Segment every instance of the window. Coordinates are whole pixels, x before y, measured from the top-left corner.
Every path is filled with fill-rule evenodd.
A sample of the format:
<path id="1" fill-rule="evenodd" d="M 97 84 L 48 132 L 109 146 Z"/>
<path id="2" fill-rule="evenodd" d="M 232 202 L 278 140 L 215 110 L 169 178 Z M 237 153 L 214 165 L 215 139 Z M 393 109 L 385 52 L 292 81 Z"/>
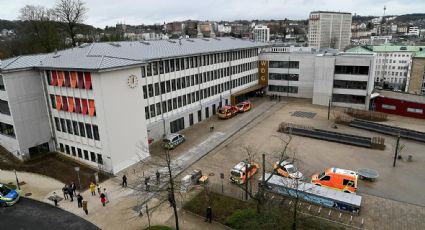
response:
<path id="1" fill-rule="evenodd" d="M 61 131 L 60 125 L 60 121 L 59 118 L 56 117 L 54 118 L 55 122 L 56 130 L 59 131 Z"/>
<path id="2" fill-rule="evenodd" d="M 270 61 L 269 63 L 269 67 L 272 68 L 290 68 L 299 69 L 299 61 Z"/>
<path id="3" fill-rule="evenodd" d="M 96 156 L 94 152 L 90 152 L 91 161 L 94 162 L 96 162 Z M 87 152 L 85 149 L 84 152 Z"/>
<path id="4" fill-rule="evenodd" d="M 66 122 L 65 119 L 60 118 L 62 119 L 60 119 L 61 123 L 61 128 L 62 132 L 67 132 L 66 126 Z"/>
<path id="5" fill-rule="evenodd" d="M 347 74 L 364 75 L 368 75 L 369 71 L 369 66 L 348 66 L 336 65 L 335 68 L 335 74 Z"/>
<path id="6" fill-rule="evenodd" d="M 324 181 L 329 181 L 330 180 L 330 176 L 327 175 L 323 177 L 319 180 Z"/>
<path id="7" fill-rule="evenodd" d="M 269 91 L 273 92 L 277 92 L 292 93 L 298 93 L 298 87 L 296 86 L 287 86 L 273 85 L 269 85 Z"/>
<path id="8" fill-rule="evenodd" d="M 381 108 L 383 109 L 392 110 L 396 110 L 396 106 L 394 105 L 382 104 Z"/>
<path id="9" fill-rule="evenodd" d="M 84 89 L 84 77 L 82 72 L 78 72 L 78 88 L 80 89 Z"/>
<path id="10" fill-rule="evenodd" d="M 67 129 L 69 134 L 73 134 L 71 121 L 67 119 L 66 121 Z"/>
<path id="11" fill-rule="evenodd" d="M 168 101 L 167 99 L 168 111 L 172 111 L 173 107 L 172 109 L 172 102 L 170 98 Z"/>
<path id="12" fill-rule="evenodd" d="M 97 154 L 97 163 L 103 165 L 103 161 L 102 156 L 101 154 Z"/>
<path id="13" fill-rule="evenodd" d="M 45 74 L 48 85 L 52 85 L 52 79 L 50 73 L 50 71 L 45 71 Z M 2 87 L 3 85 L 3 89 L 0 88 L 2 90 L 4 90 L 3 79 L 1 75 L 0 76 L 1 81 L 0 79 L 1 83 Z"/>
<path id="14" fill-rule="evenodd" d="M 272 80 L 281 80 L 294 81 L 298 81 L 299 79 L 299 75 L 297 74 L 286 74 L 274 73 L 270 73 L 269 75 L 269 79 Z"/>
<path id="15" fill-rule="evenodd" d="M 79 122 L 79 124 L 80 136 L 85 137 L 85 126 L 83 122 Z"/>
<path id="16" fill-rule="evenodd" d="M 70 154 L 70 150 L 69 145 L 65 145 L 65 150 L 66 154 Z"/>
<path id="17" fill-rule="evenodd" d="M 85 160 L 89 160 L 89 156 L 88 151 L 84 151 L 84 158 Z M 81 149 L 77 149 L 79 150 L 80 153 L 81 151 Z"/>
<path id="18" fill-rule="evenodd" d="M 76 121 L 72 121 L 73 125 L 74 134 L 77 135 L 79 135 L 78 126 L 78 122 Z"/>
<path id="19" fill-rule="evenodd" d="M 407 108 L 407 111 L 413 113 L 423 114 L 423 109 L 413 108 Z"/>
<path id="20" fill-rule="evenodd" d="M 149 109 L 147 105 L 145 108 L 145 119 L 149 119 L 150 118 Z"/>
<path id="21" fill-rule="evenodd" d="M 59 151 L 61 152 L 64 152 L 64 146 L 61 142 L 60 145 Z"/>
<path id="22" fill-rule="evenodd" d="M 145 84 L 143 87 L 143 98 L 146 99 L 147 97 L 147 87 Z"/>
<path id="23" fill-rule="evenodd" d="M 85 124 L 86 128 L 87 137 L 91 139 L 93 139 L 93 135 L 91 125 L 89 124 Z"/>
<path id="24" fill-rule="evenodd" d="M 160 103 L 156 103 L 156 111 L 157 115 L 160 115 L 161 113 L 161 104 Z"/>
<path id="25" fill-rule="evenodd" d="M 148 93 L 149 97 L 153 97 L 154 95 L 153 89 L 153 85 L 151 84 L 149 84 L 148 87 Z"/>
<path id="26" fill-rule="evenodd" d="M 15 134 L 13 125 L 8 124 L 1 122 L 0 123 L 0 133 L 4 135 L 10 136 L 11 137 L 15 137 Z"/>
<path id="27" fill-rule="evenodd" d="M 159 87 L 159 83 L 155 83 L 154 85 L 155 87 L 155 96 L 158 96 L 160 93 Z"/>
<path id="28" fill-rule="evenodd" d="M 71 146 L 71 152 L 73 156 L 74 156 L 78 155 L 76 154 L 76 150 L 74 146 Z"/>
<path id="29" fill-rule="evenodd" d="M 150 106 L 150 117 L 152 118 L 156 116 L 155 111 L 155 105 L 153 104 L 151 105 Z"/>
<path id="30" fill-rule="evenodd" d="M 10 115 L 10 110 L 8 104 L 8 102 L 3 100 L 0 100 L 0 113 L 8 115 Z"/>
<path id="31" fill-rule="evenodd" d="M 97 125 L 94 125 L 92 126 L 93 130 L 93 135 L 95 140 L 100 140 L 99 134 L 98 127 Z"/>
<path id="32" fill-rule="evenodd" d="M 80 155 L 82 154 L 82 150 L 79 148 L 77 148 L 77 152 L 79 156 Z"/>

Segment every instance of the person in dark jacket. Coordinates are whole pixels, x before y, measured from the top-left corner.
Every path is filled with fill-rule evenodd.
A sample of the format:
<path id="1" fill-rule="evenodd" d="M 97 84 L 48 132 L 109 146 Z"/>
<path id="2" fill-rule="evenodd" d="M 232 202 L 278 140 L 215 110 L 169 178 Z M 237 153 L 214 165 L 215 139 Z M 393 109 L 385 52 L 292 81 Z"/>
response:
<path id="1" fill-rule="evenodd" d="M 70 187 L 72 191 L 74 196 L 78 195 L 76 193 L 76 186 L 74 182 L 72 182 L 70 186 Z"/>
<path id="2" fill-rule="evenodd" d="M 209 221 L 207 222 L 211 223 L 212 221 L 212 210 L 210 206 L 208 206 L 208 208 L 206 210 L 206 217 L 205 222 Z"/>
<path id="3" fill-rule="evenodd" d="M 82 206 L 83 197 L 82 197 L 80 193 L 78 193 L 77 198 L 78 207 L 81 208 Z"/>
<path id="4" fill-rule="evenodd" d="M 68 187 L 67 191 L 70 198 L 70 201 L 73 202 L 73 198 L 74 194 L 72 188 Z"/>
<path id="5" fill-rule="evenodd" d="M 122 185 L 123 187 L 127 187 L 127 178 L 125 174 L 124 174 L 122 178 Z"/>
<path id="6" fill-rule="evenodd" d="M 64 186 L 62 189 L 63 195 L 65 200 L 69 199 L 68 198 L 68 187 L 69 186 L 65 185 Z"/>

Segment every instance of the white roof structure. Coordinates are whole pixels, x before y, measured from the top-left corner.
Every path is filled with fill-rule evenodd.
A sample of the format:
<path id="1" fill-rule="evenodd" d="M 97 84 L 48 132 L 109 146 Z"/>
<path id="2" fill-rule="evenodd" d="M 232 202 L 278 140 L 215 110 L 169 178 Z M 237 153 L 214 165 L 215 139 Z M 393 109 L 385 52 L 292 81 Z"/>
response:
<path id="1" fill-rule="evenodd" d="M 47 54 L 20 56 L 5 60 L 0 63 L 0 72 L 14 71 L 31 68 L 48 69 L 81 70 L 87 70 L 96 71 L 141 65 L 149 61 L 154 60 L 165 59 L 173 57 L 181 57 L 200 54 L 261 47 L 265 47 L 269 44 L 258 42 L 228 37 L 223 38 L 185 39 L 146 41 L 129 41 L 100 43 L 84 44 L 80 46 Z"/>

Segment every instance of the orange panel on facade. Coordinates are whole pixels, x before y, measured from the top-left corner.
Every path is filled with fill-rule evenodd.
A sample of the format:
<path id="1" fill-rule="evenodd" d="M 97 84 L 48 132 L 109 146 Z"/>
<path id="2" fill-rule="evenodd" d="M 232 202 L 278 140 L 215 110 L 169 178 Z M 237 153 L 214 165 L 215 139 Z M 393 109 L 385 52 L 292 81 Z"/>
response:
<path id="1" fill-rule="evenodd" d="M 95 105 L 94 100 L 90 100 L 88 101 L 89 103 L 89 116 L 94 116 L 95 114 Z"/>
<path id="2" fill-rule="evenodd" d="M 77 82 L 77 76 L 76 72 L 72 71 L 74 72 L 71 72 L 71 88 L 76 88 Z"/>
<path id="3" fill-rule="evenodd" d="M 64 80 L 64 73 L 62 71 L 58 71 L 58 86 L 61 87 L 63 86 Z"/>
<path id="4" fill-rule="evenodd" d="M 69 102 L 68 106 L 68 110 L 69 112 L 73 112 L 74 110 L 74 98 L 73 97 L 69 97 L 68 100 L 68 104 Z"/>
<path id="5" fill-rule="evenodd" d="M 61 96 L 56 95 L 56 108 L 59 112 L 61 109 Z"/>
<path id="6" fill-rule="evenodd" d="M 82 103 L 82 114 L 86 115 L 88 111 L 88 106 L 87 99 L 81 99 Z"/>

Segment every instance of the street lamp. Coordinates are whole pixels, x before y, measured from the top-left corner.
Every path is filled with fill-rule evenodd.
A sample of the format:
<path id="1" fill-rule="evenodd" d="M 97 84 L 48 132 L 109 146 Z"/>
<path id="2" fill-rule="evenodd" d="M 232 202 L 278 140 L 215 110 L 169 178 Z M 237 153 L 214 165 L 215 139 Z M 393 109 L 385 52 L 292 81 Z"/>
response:
<path id="1" fill-rule="evenodd" d="M 19 180 L 18 179 L 16 170 L 14 169 L 15 176 L 16 178 L 16 182 L 18 190 L 20 190 Z"/>
<path id="2" fill-rule="evenodd" d="M 78 181 L 79 185 L 79 189 L 81 189 L 81 183 L 79 174 L 80 168 L 81 167 L 76 167 L 74 168 L 77 173 Z"/>

